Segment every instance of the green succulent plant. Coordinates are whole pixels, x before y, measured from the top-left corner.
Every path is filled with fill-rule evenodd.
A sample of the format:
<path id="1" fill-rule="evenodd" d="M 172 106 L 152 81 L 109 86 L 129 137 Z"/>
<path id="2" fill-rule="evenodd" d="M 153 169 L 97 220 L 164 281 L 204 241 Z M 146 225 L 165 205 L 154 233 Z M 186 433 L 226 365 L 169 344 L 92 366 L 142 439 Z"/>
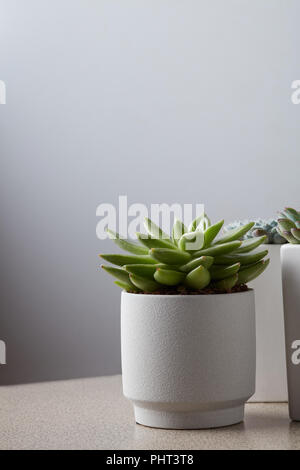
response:
<path id="1" fill-rule="evenodd" d="M 267 237 L 265 244 L 283 244 L 287 242 L 285 238 L 278 233 L 277 228 L 278 223 L 277 220 L 273 219 L 266 220 L 262 219 L 256 219 L 253 226 L 251 230 L 250 230 L 244 235 L 243 239 L 246 239 L 256 237 L 260 237 L 264 235 Z M 225 227 L 225 231 L 244 225 L 247 221 L 242 222 L 240 221 L 235 221 Z"/>
<path id="2" fill-rule="evenodd" d="M 292 208 L 285 208 L 284 211 L 279 214 L 277 230 L 280 236 L 284 237 L 287 242 L 294 244 L 300 244 L 300 212 Z"/>
<path id="3" fill-rule="evenodd" d="M 144 292 L 148 293 L 157 291 L 161 293 L 174 289 L 179 292 L 183 290 L 199 291 L 207 288 L 229 292 L 234 288 L 241 286 L 254 279 L 264 271 L 270 262 L 265 258 L 269 250 L 252 251 L 267 240 L 265 236 L 243 240 L 239 240 L 254 226 L 253 221 L 219 235 L 224 223 L 223 219 L 213 225 L 205 214 L 204 216 L 193 220 L 188 229 L 181 221 L 175 220 L 171 238 L 148 218 L 144 219 L 147 235 L 137 233 L 139 244 L 121 238 L 118 234 L 108 230 L 109 235 L 119 247 L 125 250 L 129 254 L 100 254 L 101 258 L 117 267 L 102 265 L 103 269 L 116 278 L 115 284 L 129 292 Z"/>

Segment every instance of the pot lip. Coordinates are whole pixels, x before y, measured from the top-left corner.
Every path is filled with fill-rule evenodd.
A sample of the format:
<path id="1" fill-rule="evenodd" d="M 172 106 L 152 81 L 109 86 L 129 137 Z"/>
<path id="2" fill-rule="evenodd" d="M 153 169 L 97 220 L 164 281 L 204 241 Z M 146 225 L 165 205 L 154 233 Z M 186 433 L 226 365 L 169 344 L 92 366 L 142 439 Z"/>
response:
<path id="1" fill-rule="evenodd" d="M 232 296 L 232 295 L 239 296 L 251 293 L 251 294 L 254 293 L 254 289 L 250 288 L 249 287 L 247 291 L 228 293 L 218 294 L 190 294 L 192 295 L 184 294 L 186 295 L 178 294 L 144 294 L 132 293 L 124 291 L 122 291 L 122 296 L 134 296 L 138 298 L 160 298 L 158 299 L 167 298 L 173 298 L 178 299 L 178 298 L 182 299 L 186 298 L 190 299 L 191 298 L 216 298 L 214 297 L 221 298 L 223 297 L 228 298 Z"/>
<path id="2" fill-rule="evenodd" d="M 286 243 L 280 243 L 282 244 L 274 243 L 264 243 L 259 246 L 261 246 L 276 247 L 281 248 L 281 247 L 286 245 L 289 244 L 288 242 Z"/>
<path id="3" fill-rule="evenodd" d="M 293 248 L 292 249 L 296 248 L 296 249 L 300 248 L 300 243 L 298 244 L 288 243 L 284 243 L 286 244 L 282 244 L 281 247 L 285 249 L 287 248 L 289 249 Z"/>

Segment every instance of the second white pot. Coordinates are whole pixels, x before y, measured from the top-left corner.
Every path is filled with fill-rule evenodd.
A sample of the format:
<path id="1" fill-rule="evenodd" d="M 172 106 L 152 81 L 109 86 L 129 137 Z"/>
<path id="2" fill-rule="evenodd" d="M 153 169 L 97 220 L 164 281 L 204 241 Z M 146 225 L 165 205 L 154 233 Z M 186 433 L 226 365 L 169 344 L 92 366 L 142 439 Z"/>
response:
<path id="1" fill-rule="evenodd" d="M 263 402 L 284 402 L 288 400 L 286 373 L 284 330 L 284 322 L 280 257 L 281 245 L 263 245 L 262 249 L 269 249 L 270 264 L 265 272 L 249 285 L 255 292 L 256 328 L 256 342 L 257 346 L 256 355 L 257 360 L 256 381 L 256 390 L 255 394 L 250 401 Z"/>
<path id="2" fill-rule="evenodd" d="M 242 421 L 244 416 L 244 404 L 254 392 L 255 386 L 255 315 L 253 290 L 241 293 L 216 295 L 149 295 L 122 293 L 121 324 L 123 389 L 124 394 L 133 402 L 136 422 L 148 426 L 177 429 L 208 428 L 229 425 Z"/>
<path id="3" fill-rule="evenodd" d="M 289 408 L 290 418 L 294 420 L 300 421 L 300 244 L 288 244 L 283 247 L 281 252 L 282 264 L 283 297 L 284 301 L 285 331 L 287 365 L 287 369 L 289 404 Z"/>

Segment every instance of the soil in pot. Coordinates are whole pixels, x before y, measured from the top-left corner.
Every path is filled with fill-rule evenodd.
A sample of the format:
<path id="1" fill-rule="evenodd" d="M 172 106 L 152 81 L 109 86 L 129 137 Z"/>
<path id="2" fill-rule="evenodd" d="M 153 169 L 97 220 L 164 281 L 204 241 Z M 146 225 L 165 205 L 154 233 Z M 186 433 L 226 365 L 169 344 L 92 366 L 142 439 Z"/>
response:
<path id="1" fill-rule="evenodd" d="M 244 283 L 240 285 L 236 286 L 229 290 L 219 289 L 215 287 L 211 286 L 207 287 L 203 289 L 199 290 L 190 289 L 184 286 L 178 286 L 160 289 L 153 292 L 148 292 L 142 291 L 136 292 L 132 291 L 128 291 L 129 293 L 133 293 L 147 295 L 204 295 L 227 294 L 244 292 L 250 290 Z"/>

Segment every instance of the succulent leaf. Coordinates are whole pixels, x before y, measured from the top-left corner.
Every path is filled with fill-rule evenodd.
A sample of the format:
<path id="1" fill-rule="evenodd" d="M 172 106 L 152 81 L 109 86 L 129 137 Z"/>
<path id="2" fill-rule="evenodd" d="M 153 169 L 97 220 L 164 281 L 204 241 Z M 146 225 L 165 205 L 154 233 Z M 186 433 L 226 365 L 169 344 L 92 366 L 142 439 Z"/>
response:
<path id="1" fill-rule="evenodd" d="M 138 292 L 141 290 L 139 289 L 131 283 L 129 284 L 126 283 L 121 281 L 115 281 L 114 283 L 118 286 L 122 288 L 124 290 L 128 292 Z"/>
<path id="2" fill-rule="evenodd" d="M 202 289 L 208 286 L 210 282 L 211 278 L 209 270 L 207 270 L 204 266 L 200 265 L 192 271 L 188 273 L 185 280 L 185 284 L 189 287 L 195 289 Z"/>
<path id="3" fill-rule="evenodd" d="M 267 237 L 268 236 L 264 235 L 260 237 L 247 239 L 243 241 L 241 245 L 234 253 L 246 253 L 251 251 L 267 241 Z"/>
<path id="4" fill-rule="evenodd" d="M 267 229 L 260 228 L 256 228 L 254 229 L 253 229 L 251 233 L 253 237 L 257 237 L 266 236 L 267 239 L 268 237 L 268 233 Z"/>
<path id="5" fill-rule="evenodd" d="M 180 220 L 176 219 L 172 230 L 172 239 L 173 243 L 177 245 L 179 241 L 183 234 L 187 232 L 187 228 Z"/>
<path id="6" fill-rule="evenodd" d="M 254 225 L 254 222 L 250 222 L 240 227 L 228 231 L 214 243 L 218 244 L 221 244 L 241 239 Z"/>
<path id="7" fill-rule="evenodd" d="M 148 248 L 148 250 L 152 248 L 163 248 L 176 249 L 176 246 L 172 244 L 172 245 L 168 242 L 170 241 L 160 238 L 155 238 L 151 236 L 148 236 L 138 232 L 137 234 L 136 234 L 139 241 Z"/>
<path id="8" fill-rule="evenodd" d="M 119 234 L 107 228 L 107 232 L 109 236 L 118 246 L 124 250 L 134 254 L 140 255 L 144 255 L 148 254 L 148 250 L 145 248 L 137 244 L 124 239 L 121 239 Z"/>
<path id="9" fill-rule="evenodd" d="M 153 280 L 154 276 L 155 273 L 158 265 L 142 264 L 128 264 L 130 265 L 125 265 L 124 267 L 127 272 L 131 274 L 137 275 L 137 276 Z"/>
<path id="10" fill-rule="evenodd" d="M 278 218 L 278 225 L 281 231 L 290 231 L 291 229 L 296 227 L 295 223 L 292 220 L 288 219 L 284 219 L 280 218 L 279 220 Z"/>
<path id="11" fill-rule="evenodd" d="M 204 214 L 204 215 L 201 219 L 196 228 L 196 230 L 204 231 L 211 226 L 211 222 L 209 218 L 208 218 L 206 214 Z"/>
<path id="12" fill-rule="evenodd" d="M 117 268 L 109 266 L 101 265 L 102 269 L 103 269 L 108 273 L 113 276 L 120 281 L 129 285 L 131 285 L 131 281 L 130 281 L 128 272 L 121 268 Z"/>
<path id="13" fill-rule="evenodd" d="M 277 229 L 273 234 L 273 243 L 276 244 L 283 244 L 287 242 L 287 240 L 277 232 Z"/>
<path id="14" fill-rule="evenodd" d="M 159 289 L 161 287 L 160 286 L 156 281 L 148 279 L 132 274 L 129 275 L 129 276 L 132 283 L 138 288 L 145 292 L 153 292 Z"/>
<path id="15" fill-rule="evenodd" d="M 282 237 L 284 237 L 283 233 L 284 232 L 280 229 L 279 224 L 276 228 L 278 234 Z"/>
<path id="16" fill-rule="evenodd" d="M 231 275 L 233 276 L 223 279 L 219 281 L 215 284 L 217 288 L 222 290 L 229 291 L 237 284 L 238 280 L 238 274 Z"/>
<path id="17" fill-rule="evenodd" d="M 198 250 L 202 249 L 202 248 L 204 244 L 204 233 L 201 231 L 197 231 L 193 232 L 185 233 L 180 239 L 178 243 L 178 248 L 183 251 L 187 251 L 192 253 Z"/>
<path id="18" fill-rule="evenodd" d="M 194 257 L 207 256 L 211 256 L 213 257 L 222 255 L 234 251 L 241 246 L 242 242 L 240 241 L 231 241 L 233 242 L 229 242 L 212 246 L 201 250 L 197 252 L 193 255 Z"/>
<path id="19" fill-rule="evenodd" d="M 290 231 L 283 231 L 282 233 L 283 235 L 289 243 L 293 244 L 297 244 L 299 243 L 297 239 L 293 235 Z"/>
<path id="20" fill-rule="evenodd" d="M 100 257 L 105 260 L 111 263 L 119 266 L 123 266 L 129 264 L 156 264 L 155 260 L 151 257 L 149 255 L 141 256 L 128 255 L 118 254 L 101 254 Z"/>
<path id="21" fill-rule="evenodd" d="M 298 228 L 293 228 L 292 227 L 291 232 L 294 237 L 294 238 L 298 240 L 299 243 L 300 241 L 300 229 Z"/>
<path id="22" fill-rule="evenodd" d="M 201 265 L 208 269 L 212 266 L 214 259 L 213 257 L 209 256 L 201 256 L 201 257 L 194 259 L 190 261 L 186 264 L 180 267 L 180 271 L 187 273 L 191 271 L 197 267 Z"/>
<path id="23" fill-rule="evenodd" d="M 197 227 L 205 215 L 202 214 L 202 215 L 195 218 L 190 224 L 188 228 L 189 233 L 190 232 L 194 232 L 197 228 Z"/>
<path id="24" fill-rule="evenodd" d="M 172 265 L 186 264 L 191 258 L 191 256 L 189 253 L 179 250 L 175 249 L 175 250 L 171 249 L 159 248 L 154 248 L 149 251 L 149 253 L 153 260 L 155 260 L 161 263 Z"/>
<path id="25" fill-rule="evenodd" d="M 234 264 L 229 266 L 219 265 L 213 265 L 210 270 L 211 278 L 213 280 L 220 280 L 225 279 L 234 275 L 239 271 L 240 267 L 240 263 L 236 263 Z"/>
<path id="26" fill-rule="evenodd" d="M 261 274 L 262 274 L 267 267 L 270 261 L 270 259 L 266 259 L 268 260 L 261 260 L 255 264 L 251 265 L 244 269 L 239 271 L 237 284 L 245 284 L 253 280 Z"/>
<path id="27" fill-rule="evenodd" d="M 164 285 L 173 286 L 177 285 L 181 283 L 182 283 L 186 276 L 183 272 L 179 272 L 174 270 L 168 270 L 160 268 L 157 268 L 155 273 L 154 275 L 154 279 L 159 283 Z"/>
<path id="28" fill-rule="evenodd" d="M 147 231 L 147 232 L 151 237 L 159 239 L 163 239 L 170 244 L 172 248 L 173 244 L 169 236 L 158 226 L 152 221 L 148 218 L 144 218 L 144 225 Z"/>
<path id="29" fill-rule="evenodd" d="M 213 241 L 220 231 L 224 223 L 224 220 L 222 220 L 217 223 L 208 227 L 204 232 L 204 247 L 208 247 Z"/>
<path id="30" fill-rule="evenodd" d="M 285 208 L 284 213 L 287 218 L 294 222 L 300 221 L 300 219 L 299 212 L 292 208 Z"/>
<path id="31" fill-rule="evenodd" d="M 251 254 L 247 253 L 241 253 L 225 255 L 217 257 L 215 257 L 214 262 L 216 264 L 226 265 L 228 264 L 239 263 L 242 265 L 246 265 L 254 263 L 260 260 L 265 257 L 268 253 L 268 250 L 265 250 Z"/>

